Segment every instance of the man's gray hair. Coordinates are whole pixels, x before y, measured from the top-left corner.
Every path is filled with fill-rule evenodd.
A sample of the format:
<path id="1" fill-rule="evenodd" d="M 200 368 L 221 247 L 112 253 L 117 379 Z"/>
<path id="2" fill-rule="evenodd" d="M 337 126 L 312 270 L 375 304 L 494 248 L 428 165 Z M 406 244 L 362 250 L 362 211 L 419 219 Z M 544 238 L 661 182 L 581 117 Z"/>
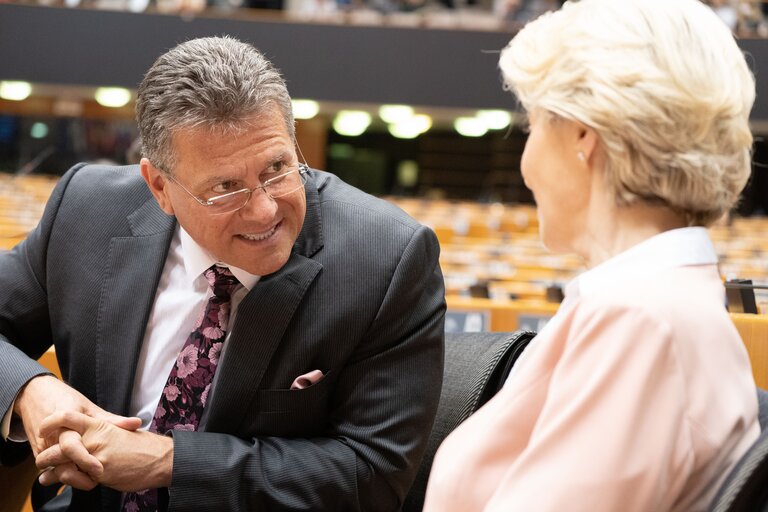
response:
<path id="1" fill-rule="evenodd" d="M 204 128 L 237 134 L 248 128 L 253 120 L 276 106 L 282 113 L 290 137 L 295 140 L 295 130 L 291 101 L 285 82 L 277 69 L 254 47 L 230 37 L 209 37 L 191 40 L 178 45 L 159 57 L 148 71 L 139 87 L 136 102 L 136 115 L 142 143 L 142 154 L 163 172 L 170 174 L 176 162 L 176 157 L 172 143 L 173 134 L 180 129 Z"/>

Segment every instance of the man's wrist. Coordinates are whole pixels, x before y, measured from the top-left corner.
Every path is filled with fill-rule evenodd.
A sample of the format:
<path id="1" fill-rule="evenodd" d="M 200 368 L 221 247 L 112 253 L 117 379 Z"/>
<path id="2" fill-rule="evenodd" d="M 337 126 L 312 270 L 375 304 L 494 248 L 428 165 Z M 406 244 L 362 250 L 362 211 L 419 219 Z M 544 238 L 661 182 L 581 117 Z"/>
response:
<path id="1" fill-rule="evenodd" d="M 23 425 L 22 412 L 22 394 L 30 383 L 37 378 L 45 376 L 51 376 L 51 374 L 43 373 L 31 378 L 21 387 L 13 401 L 0 422 L 0 436 L 4 440 L 16 442 L 25 442 L 28 440 Z"/>
<path id="2" fill-rule="evenodd" d="M 156 443 L 157 463 L 152 466 L 155 473 L 151 480 L 156 483 L 156 487 L 170 487 L 172 481 L 174 446 L 174 442 L 172 436 L 162 436 L 155 434 L 150 434 L 156 437 Z"/>
<path id="3" fill-rule="evenodd" d="M 23 419 L 22 411 L 26 394 L 30 386 L 34 381 L 44 377 L 49 377 L 55 379 L 52 374 L 48 373 L 45 373 L 34 376 L 22 386 L 22 387 L 17 394 L 16 398 L 12 406 L 12 410 L 13 414 Z"/>

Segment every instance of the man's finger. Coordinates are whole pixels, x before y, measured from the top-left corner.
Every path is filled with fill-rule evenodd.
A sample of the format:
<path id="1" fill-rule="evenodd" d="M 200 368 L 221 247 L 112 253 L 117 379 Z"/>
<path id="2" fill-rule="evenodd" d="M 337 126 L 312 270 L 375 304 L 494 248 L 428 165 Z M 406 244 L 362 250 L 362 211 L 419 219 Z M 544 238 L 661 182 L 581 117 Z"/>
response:
<path id="1" fill-rule="evenodd" d="M 60 444 L 56 444 L 42 451 L 35 459 L 35 463 L 38 469 L 42 471 L 45 471 L 59 465 L 69 462 L 69 460 L 63 455 Z"/>
<path id="2" fill-rule="evenodd" d="M 58 433 L 59 429 L 72 430 L 82 435 L 87 430 L 97 425 L 98 421 L 82 413 L 70 411 L 60 411 L 52 414 L 43 420 L 41 424 L 39 433 L 40 437 L 46 438 L 50 436 L 56 436 L 58 439 Z"/>
<path id="3" fill-rule="evenodd" d="M 38 481 L 43 485 L 51 485 L 55 483 L 60 483 L 71 486 L 75 488 L 88 491 L 96 487 L 97 483 L 85 474 L 79 471 L 75 465 L 71 463 L 67 463 L 50 469 L 44 472 L 38 477 Z"/>
<path id="4" fill-rule="evenodd" d="M 96 459 L 96 465 L 92 467 L 79 463 L 65 453 L 62 448 L 62 444 L 56 444 L 43 451 L 36 457 L 35 462 L 38 469 L 44 471 L 50 470 L 54 467 L 72 463 L 76 464 L 80 468 L 87 472 L 92 478 L 96 479 L 103 474 L 103 467 L 98 459 Z M 75 433 L 73 435 L 79 435 Z"/>
<path id="5" fill-rule="evenodd" d="M 43 468 L 42 472 L 38 476 L 38 480 L 42 485 L 46 486 L 54 484 L 59 482 L 56 476 L 55 467 L 51 466 L 52 467 Z"/>
<path id="6" fill-rule="evenodd" d="M 66 430 L 61 433 L 59 437 L 59 443 L 63 456 L 73 462 L 82 471 L 88 474 L 96 480 L 103 474 L 104 469 L 102 463 L 94 456 L 90 453 L 84 445 L 80 434 L 71 430 Z"/>
<path id="7" fill-rule="evenodd" d="M 142 420 L 137 417 L 129 417 L 117 415 L 104 410 L 95 406 L 94 406 L 93 410 L 89 410 L 88 413 L 94 418 L 102 420 L 124 429 L 127 430 L 134 431 L 141 426 Z"/>

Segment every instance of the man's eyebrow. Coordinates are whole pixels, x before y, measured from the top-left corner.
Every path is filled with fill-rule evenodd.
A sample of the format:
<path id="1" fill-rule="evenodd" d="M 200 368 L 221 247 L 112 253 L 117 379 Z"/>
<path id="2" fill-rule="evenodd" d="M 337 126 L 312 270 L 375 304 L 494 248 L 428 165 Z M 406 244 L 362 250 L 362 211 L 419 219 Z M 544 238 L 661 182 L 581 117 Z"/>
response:
<path id="1" fill-rule="evenodd" d="M 220 183 L 225 182 L 231 181 L 240 182 L 244 180 L 241 176 L 225 175 L 216 175 L 208 177 L 194 187 L 200 188 L 212 186 Z"/>
<path id="2" fill-rule="evenodd" d="M 288 151 L 284 151 L 265 162 L 262 172 L 266 171 L 269 167 L 276 163 L 283 161 L 286 161 L 289 154 Z"/>

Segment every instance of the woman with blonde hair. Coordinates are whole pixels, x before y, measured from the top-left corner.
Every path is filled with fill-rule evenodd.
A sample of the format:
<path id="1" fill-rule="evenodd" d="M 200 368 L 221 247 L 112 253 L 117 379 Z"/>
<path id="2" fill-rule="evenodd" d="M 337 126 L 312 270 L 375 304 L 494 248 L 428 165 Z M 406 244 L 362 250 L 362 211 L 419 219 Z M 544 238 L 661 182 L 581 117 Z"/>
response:
<path id="1" fill-rule="evenodd" d="M 561 308 L 519 359 L 503 390 L 453 432 L 441 446 L 432 469 L 424 510 L 429 512 L 470 511 L 705 511 L 725 476 L 759 434 L 756 393 L 748 355 L 724 307 L 724 290 L 717 266 L 717 256 L 705 228 L 733 206 L 750 174 L 751 133 L 747 122 L 755 95 L 753 78 L 730 32 L 713 12 L 696 0 L 581 0 L 528 24 L 501 54 L 500 67 L 506 84 L 529 114 L 530 133 L 521 162 L 523 177 L 536 198 L 542 240 L 550 250 L 580 253 L 589 269 L 569 284 Z"/>

